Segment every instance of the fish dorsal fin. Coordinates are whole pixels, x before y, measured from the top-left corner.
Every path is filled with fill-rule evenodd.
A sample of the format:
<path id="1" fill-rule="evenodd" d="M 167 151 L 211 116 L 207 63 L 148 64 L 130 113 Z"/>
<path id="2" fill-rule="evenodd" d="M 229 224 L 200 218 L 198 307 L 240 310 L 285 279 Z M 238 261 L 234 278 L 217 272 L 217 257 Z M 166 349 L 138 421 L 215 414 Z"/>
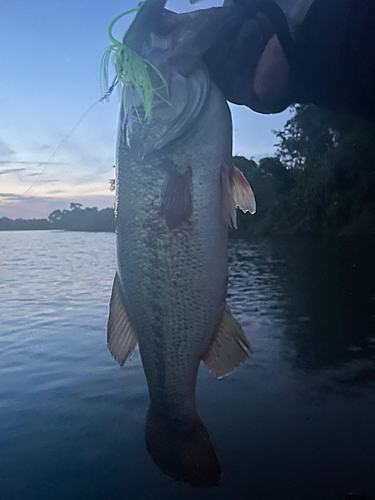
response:
<path id="1" fill-rule="evenodd" d="M 138 341 L 129 319 L 123 302 L 121 284 L 117 271 L 114 280 L 110 304 L 110 309 L 107 327 L 107 346 L 114 359 L 122 366 L 132 355 L 137 345 Z"/>
<path id="2" fill-rule="evenodd" d="M 226 304 L 226 308 L 220 326 L 210 347 L 203 360 L 208 369 L 214 373 L 218 378 L 222 378 L 235 370 L 238 366 L 246 361 L 249 357 L 248 351 L 252 353 L 252 351 L 244 332 L 241 326 L 232 316 L 229 308 Z"/>
<path id="3" fill-rule="evenodd" d="M 222 209 L 222 211 L 224 218 L 230 227 L 237 228 L 236 217 L 236 207 L 240 208 L 243 212 L 249 212 L 254 215 L 256 208 L 256 204 L 254 194 L 248 182 L 240 170 L 233 165 L 231 167 L 223 166 L 221 170 Z"/>

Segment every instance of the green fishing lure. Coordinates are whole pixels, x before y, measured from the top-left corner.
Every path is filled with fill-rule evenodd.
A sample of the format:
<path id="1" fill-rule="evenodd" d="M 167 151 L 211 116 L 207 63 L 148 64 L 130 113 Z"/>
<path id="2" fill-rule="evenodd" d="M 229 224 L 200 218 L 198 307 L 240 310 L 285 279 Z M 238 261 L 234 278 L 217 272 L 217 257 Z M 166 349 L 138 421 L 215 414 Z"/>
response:
<path id="1" fill-rule="evenodd" d="M 122 103 L 126 112 L 133 108 L 137 114 L 140 121 L 142 119 L 135 103 L 133 89 L 138 93 L 144 112 L 144 119 L 149 122 L 152 117 L 152 107 L 155 96 L 163 100 L 168 103 L 168 85 L 160 71 L 149 61 L 139 56 L 136 52 L 126 45 L 115 38 L 112 32 L 114 25 L 123 17 L 129 14 L 137 13 L 142 7 L 147 0 L 146 0 L 137 7 L 121 14 L 114 19 L 110 24 L 108 30 L 108 34 L 112 44 L 104 51 L 101 62 L 101 83 L 103 94 L 110 95 L 109 74 L 109 69 L 112 60 L 115 71 L 116 79 L 123 84 L 121 94 Z M 160 86 L 156 88 L 152 85 L 151 72 L 155 73 L 160 81 Z M 165 98 L 161 92 L 165 93 Z"/>

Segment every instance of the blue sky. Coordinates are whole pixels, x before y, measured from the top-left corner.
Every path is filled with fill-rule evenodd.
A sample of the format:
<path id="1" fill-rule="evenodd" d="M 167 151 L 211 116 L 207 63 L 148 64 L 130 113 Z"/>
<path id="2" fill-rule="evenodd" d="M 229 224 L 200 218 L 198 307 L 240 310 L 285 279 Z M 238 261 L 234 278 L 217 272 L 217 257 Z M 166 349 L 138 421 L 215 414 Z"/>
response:
<path id="1" fill-rule="evenodd" d="M 67 208 L 71 201 L 101 208 L 112 205 L 113 198 L 108 188 L 108 181 L 113 175 L 113 170 L 119 100 L 115 92 L 110 102 L 97 105 L 55 156 L 35 186 L 23 196 L 22 195 L 33 183 L 54 150 L 89 106 L 101 97 L 99 74 L 100 61 L 103 50 L 108 45 L 107 28 L 113 18 L 137 4 L 131 0 L 33 0 L 1 0 L 0 5 L 0 132 L 0 216 L 31 218 L 45 217 L 55 208 Z M 243 107 L 232 106 L 234 132 L 234 153 L 256 158 L 273 153 L 275 140 L 272 130 L 281 128 L 289 116 L 288 112 L 271 116 L 258 115 Z M 187 0 L 170 0 L 166 7 L 176 11 L 194 10 Z M 119 39 L 131 20 L 124 19 L 114 31 Z M 198 6 L 203 8 L 221 4 L 213 0 L 203 0 Z"/>

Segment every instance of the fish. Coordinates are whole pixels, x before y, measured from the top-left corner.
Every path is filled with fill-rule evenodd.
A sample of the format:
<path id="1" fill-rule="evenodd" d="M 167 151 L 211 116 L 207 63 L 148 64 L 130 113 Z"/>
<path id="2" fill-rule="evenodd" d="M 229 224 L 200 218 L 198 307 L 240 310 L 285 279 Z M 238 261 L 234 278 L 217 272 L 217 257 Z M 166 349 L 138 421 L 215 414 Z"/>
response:
<path id="1" fill-rule="evenodd" d="M 152 120 L 144 120 L 138 95 L 134 93 L 134 106 L 126 111 L 121 107 L 117 139 L 115 208 L 116 224 L 117 268 L 112 291 L 107 331 L 107 344 L 110 352 L 121 366 L 130 358 L 138 345 L 150 395 L 150 403 L 146 423 L 146 444 L 150 455 L 163 472 L 175 479 L 203 488 L 217 486 L 222 472 L 207 430 L 198 414 L 195 401 L 197 374 L 201 361 L 219 378 L 229 374 L 248 359 L 251 347 L 242 328 L 232 316 L 226 301 L 228 275 L 227 244 L 229 226 L 236 226 L 236 207 L 254 214 L 256 207 L 254 195 L 245 177 L 232 163 L 232 125 L 230 109 L 222 94 L 211 80 L 203 59 L 204 54 L 225 28 L 239 22 L 236 12 L 230 8 L 220 7 L 179 15 L 165 9 L 165 0 L 147 0 L 140 10 L 123 41 L 160 72 L 168 88 L 168 96 L 153 99 Z"/>

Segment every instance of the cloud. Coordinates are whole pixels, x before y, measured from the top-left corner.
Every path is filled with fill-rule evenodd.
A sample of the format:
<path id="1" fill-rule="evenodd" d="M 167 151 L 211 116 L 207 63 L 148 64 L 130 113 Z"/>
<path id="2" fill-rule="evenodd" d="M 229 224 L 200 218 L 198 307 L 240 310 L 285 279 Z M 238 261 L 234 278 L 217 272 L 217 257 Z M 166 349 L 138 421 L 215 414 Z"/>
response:
<path id="1" fill-rule="evenodd" d="M 18 195 L 16 195 L 12 193 L 0 193 L 0 197 L 12 199 L 18 199 L 21 197 Z"/>
<path id="2" fill-rule="evenodd" d="M 49 201 L 54 199 L 53 197 L 43 196 L 23 196 L 22 194 L 18 194 L 10 193 L 4 192 L 6 193 L 0 193 L 0 198 L 2 198 L 14 201 L 31 202 Z"/>
<path id="3" fill-rule="evenodd" d="M 33 165 L 37 166 L 52 165 L 67 165 L 67 163 L 61 162 L 50 162 L 30 161 L 13 161 L 10 160 L 6 161 L 0 161 L 0 165 Z"/>
<path id="4" fill-rule="evenodd" d="M 35 147 L 35 151 L 45 151 L 52 148 L 52 146 L 47 144 L 40 146 L 36 148 Z"/>
<path id="5" fill-rule="evenodd" d="M 9 168 L 11 169 L 0 170 L 0 175 L 3 175 L 18 172 L 23 171 L 26 169 L 24 168 Z"/>
<path id="6" fill-rule="evenodd" d="M 69 208 L 70 202 L 79 202 L 88 207 L 96 206 L 100 209 L 103 208 L 112 207 L 114 202 L 113 195 L 108 195 L 104 196 L 98 195 L 87 196 L 77 195 L 70 195 L 57 198 L 51 193 L 47 193 L 51 196 L 23 196 L 5 192 L 0 194 L 0 218 L 6 216 L 13 219 L 21 217 L 25 219 L 38 218 L 46 218 L 53 210 Z"/>
<path id="7" fill-rule="evenodd" d="M 67 163 L 63 162 L 36 162 L 37 166 L 52 165 L 68 165 Z"/>
<path id="8" fill-rule="evenodd" d="M 14 151 L 9 148 L 9 147 L 4 141 L 0 140 L 0 155 L 3 156 L 12 156 L 16 153 Z"/>

